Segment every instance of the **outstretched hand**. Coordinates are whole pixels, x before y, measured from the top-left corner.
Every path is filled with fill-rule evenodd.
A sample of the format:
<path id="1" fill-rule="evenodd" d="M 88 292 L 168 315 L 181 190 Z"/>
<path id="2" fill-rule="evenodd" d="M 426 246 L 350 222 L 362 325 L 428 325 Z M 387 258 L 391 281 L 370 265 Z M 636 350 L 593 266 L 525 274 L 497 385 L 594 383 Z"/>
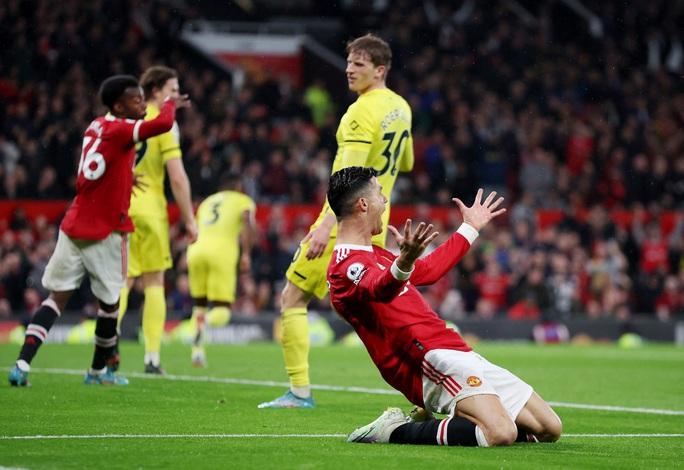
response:
<path id="1" fill-rule="evenodd" d="M 188 108 L 191 106 L 191 102 L 188 95 L 184 94 L 185 95 L 180 95 L 177 97 L 170 97 L 166 98 L 169 99 L 175 102 L 176 106 L 177 109 L 184 108 Z"/>
<path id="2" fill-rule="evenodd" d="M 485 227 L 492 219 L 506 212 L 506 208 L 497 209 L 504 201 L 503 196 L 495 200 L 496 195 L 496 191 L 492 191 L 482 203 L 483 191 L 481 187 L 477 192 L 473 205 L 468 207 L 458 198 L 452 199 L 456 204 L 461 212 L 464 222 L 469 224 L 478 231 Z"/>
<path id="3" fill-rule="evenodd" d="M 400 249 L 400 254 L 397 260 L 397 267 L 403 271 L 411 271 L 414 263 L 422 254 L 428 245 L 437 237 L 439 233 L 433 230 L 433 225 L 420 222 L 415 231 L 412 231 L 412 219 L 407 219 L 404 226 L 403 235 L 393 226 L 388 226 L 388 230 L 393 234 Z"/>
<path id="4" fill-rule="evenodd" d="M 140 192 L 144 192 L 150 185 L 144 181 L 143 176 L 144 178 L 144 173 L 138 174 L 134 172 L 133 174 L 132 187 L 132 195 L 136 195 Z"/>

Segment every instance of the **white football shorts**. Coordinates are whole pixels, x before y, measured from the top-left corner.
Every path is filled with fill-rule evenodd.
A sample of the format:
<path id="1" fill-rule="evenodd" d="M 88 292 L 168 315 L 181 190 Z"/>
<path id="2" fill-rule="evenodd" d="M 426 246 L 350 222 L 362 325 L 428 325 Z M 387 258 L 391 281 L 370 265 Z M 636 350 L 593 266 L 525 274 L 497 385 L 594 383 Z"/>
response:
<path id="1" fill-rule="evenodd" d="M 427 410 L 443 414 L 451 414 L 455 411 L 458 401 L 471 396 L 481 394 L 490 394 L 499 396 L 511 419 L 515 420 L 520 412 L 532 395 L 533 388 L 509 371 L 493 364 L 475 352 L 465 352 L 454 350 L 439 349 L 430 351 L 425 355 L 422 366 L 423 376 L 423 399 Z"/>
<path id="2" fill-rule="evenodd" d="M 97 241 L 72 239 L 60 230 L 55 250 L 46 267 L 42 280 L 43 285 L 48 291 L 59 292 L 75 290 L 80 286 L 87 272 L 90 279 L 91 291 L 98 300 L 110 305 L 115 304 L 119 299 L 120 291 L 126 281 L 127 263 L 127 236 L 118 232 L 111 233 L 107 238 Z"/>

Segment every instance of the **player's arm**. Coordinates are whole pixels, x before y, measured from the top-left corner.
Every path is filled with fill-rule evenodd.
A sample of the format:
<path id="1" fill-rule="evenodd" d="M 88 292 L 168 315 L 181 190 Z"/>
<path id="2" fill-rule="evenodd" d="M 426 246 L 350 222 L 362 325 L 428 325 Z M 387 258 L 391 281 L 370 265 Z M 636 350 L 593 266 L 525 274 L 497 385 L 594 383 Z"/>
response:
<path id="1" fill-rule="evenodd" d="M 475 241 L 478 235 L 478 231 L 468 224 L 464 223 L 453 233 L 450 238 L 425 257 L 420 259 L 416 260 L 414 272 L 411 277 L 412 283 L 417 286 L 433 284 L 440 279 L 460 261 Z"/>
<path id="2" fill-rule="evenodd" d="M 394 259 L 390 269 L 380 270 L 375 259 L 369 256 L 352 256 L 340 263 L 337 267 L 337 277 L 344 273 L 345 281 L 342 288 L 338 288 L 339 283 L 331 284 L 331 298 L 335 296 L 354 298 L 359 301 L 371 301 L 387 303 L 391 301 L 403 291 L 408 280 L 411 276 L 415 262 L 423 252 L 426 246 L 437 236 L 437 232 L 432 232 L 432 225 L 419 224 L 415 231 L 411 231 L 411 222 L 409 219 L 404 228 L 404 234 L 401 238 L 400 247 L 400 255 Z"/>
<path id="3" fill-rule="evenodd" d="M 175 121 L 175 113 L 177 108 L 189 107 L 190 103 L 187 95 L 182 95 L 177 98 L 167 98 L 162 105 L 159 115 L 153 119 L 148 121 L 139 120 L 135 122 L 133 129 L 133 142 L 136 143 L 171 130 Z"/>
<path id="4" fill-rule="evenodd" d="M 403 289 L 407 279 L 400 279 L 401 275 L 397 274 L 395 266 L 388 270 L 379 269 L 375 260 L 369 257 L 353 256 L 338 265 L 336 274 L 330 278 L 331 282 L 331 299 L 345 298 L 362 301 L 389 302 L 397 296 Z"/>
<path id="5" fill-rule="evenodd" d="M 198 231 L 192 209 L 190 182 L 185 171 L 182 161 L 179 157 L 166 161 L 166 167 L 170 185 L 174 198 L 180 210 L 182 220 L 190 243 L 193 243 L 197 238 Z"/>
<path id="6" fill-rule="evenodd" d="M 243 228 L 240 234 L 240 240 L 241 254 L 239 264 L 240 272 L 248 272 L 251 267 L 251 254 L 254 243 L 256 228 L 255 215 L 253 210 L 245 210 L 241 216 L 243 224 Z"/>
<path id="7" fill-rule="evenodd" d="M 494 218 L 504 213 L 506 209 L 497 209 L 503 202 L 504 198 L 500 197 L 495 200 L 496 192 L 491 192 L 482 202 L 483 190 L 479 188 L 472 206 L 467 208 L 459 198 L 453 199 L 459 208 L 464 221 L 455 234 L 446 242 L 428 256 L 421 260 L 415 259 L 415 271 L 411 278 L 414 285 L 425 285 L 435 283 L 462 258 L 475 240 L 479 231 L 483 228 Z M 405 225 L 403 237 L 394 227 L 390 228 L 402 250 L 402 246 L 407 243 L 406 239 L 410 234 L 410 218 Z"/>

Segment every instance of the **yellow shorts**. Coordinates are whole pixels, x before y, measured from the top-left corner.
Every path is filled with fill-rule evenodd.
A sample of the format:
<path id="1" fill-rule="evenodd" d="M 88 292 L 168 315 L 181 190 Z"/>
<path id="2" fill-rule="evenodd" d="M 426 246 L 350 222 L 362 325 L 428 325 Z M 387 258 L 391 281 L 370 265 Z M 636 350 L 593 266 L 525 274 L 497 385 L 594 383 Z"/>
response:
<path id="1" fill-rule="evenodd" d="M 223 250 L 219 253 L 214 250 L 207 250 L 196 243 L 189 246 L 187 252 L 187 259 L 190 293 L 193 298 L 206 298 L 210 301 L 216 301 L 232 303 L 236 298 L 237 269 L 239 253 L 237 247 L 233 250 Z"/>
<path id="2" fill-rule="evenodd" d="M 336 237 L 330 237 L 324 252 L 320 257 L 311 260 L 307 259 L 305 255 L 309 248 L 310 244 L 308 241 L 300 244 L 286 273 L 286 278 L 303 291 L 307 293 L 312 294 L 321 299 L 327 295 L 328 291 L 326 275 L 329 263 L 336 241 Z"/>
<path id="3" fill-rule="evenodd" d="M 172 261 L 170 253 L 169 232 L 168 218 L 158 218 L 147 216 L 133 216 L 133 221 L 135 226 L 135 230 L 131 235 L 129 245 L 130 247 L 128 265 L 128 277 L 137 277 L 144 273 L 162 271 L 169 269 L 172 265 Z"/>

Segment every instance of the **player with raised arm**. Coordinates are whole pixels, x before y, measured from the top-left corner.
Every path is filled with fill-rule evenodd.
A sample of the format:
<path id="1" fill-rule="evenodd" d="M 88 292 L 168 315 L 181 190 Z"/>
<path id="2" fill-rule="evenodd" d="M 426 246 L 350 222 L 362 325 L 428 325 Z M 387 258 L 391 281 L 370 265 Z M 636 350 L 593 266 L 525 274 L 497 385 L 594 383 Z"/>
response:
<path id="1" fill-rule="evenodd" d="M 332 172 L 354 165 L 374 168 L 383 187 L 383 192 L 388 200 L 399 172 L 409 172 L 413 167 L 414 159 L 411 129 L 412 114 L 407 101 L 386 86 L 386 79 L 391 63 L 391 49 L 385 41 L 369 33 L 352 41 L 347 46 L 347 65 L 346 72 L 349 88 L 360 96 L 348 109 L 342 118 L 336 134 L 338 150 L 333 163 Z M 311 396 L 308 359 L 309 339 L 307 307 L 312 297 L 323 298 L 327 293 L 325 275 L 335 242 L 336 232 L 335 217 L 326 201 L 320 214 L 302 241 L 286 274 L 287 280 L 281 298 L 282 347 L 286 369 L 290 380 L 290 389 L 283 395 L 272 401 L 260 404 L 258 408 L 314 408 L 314 402 Z M 373 236 L 374 243 L 384 247 L 389 216 L 389 209 L 383 216 L 382 230 Z"/>
<path id="2" fill-rule="evenodd" d="M 167 132 L 141 142 L 137 145 L 135 172 L 137 178 L 145 183 L 144 190 L 135 192 L 131 197 L 130 215 L 135 225 L 135 230 L 130 239 L 130 251 L 127 285 L 122 289 L 119 316 L 119 326 L 127 309 L 128 295 L 135 278 L 141 277 L 144 291 L 144 304 L 142 314 L 142 326 L 144 341 L 144 372 L 155 374 L 164 374 L 160 362 L 160 350 L 166 315 L 166 300 L 164 290 L 164 272 L 172 266 L 170 249 L 167 201 L 164 192 L 165 173 L 168 173 L 170 186 L 176 202 L 190 243 L 194 242 L 197 237 L 197 228 L 193 213 L 190 184 L 183 165 L 178 124 L 174 122 L 173 127 Z M 166 98 L 180 96 L 178 76 L 175 70 L 164 66 L 152 66 L 143 73 L 140 79 L 147 100 L 147 120 L 159 115 L 161 105 Z M 118 354 L 110 360 L 110 365 L 117 369 Z"/>
<path id="3" fill-rule="evenodd" d="M 486 446 L 507 445 L 517 441 L 555 441 L 561 436 L 561 421 L 547 403 L 526 383 L 510 372 L 491 363 L 471 349 L 457 332 L 447 327 L 427 303 L 417 287 L 432 284 L 444 276 L 466 253 L 484 226 L 506 210 L 500 207 L 504 200 L 493 192 L 483 200 L 483 190 L 478 190 L 473 206 L 468 207 L 458 199 L 454 199 L 463 217 L 463 223 L 449 239 L 423 258 L 419 258 L 436 235 L 431 226 L 421 222 L 413 231 L 411 221 L 407 220 L 402 233 L 390 227 L 400 249 L 398 256 L 372 243 L 372 237 L 382 231 L 382 217 L 387 200 L 373 170 L 357 167 L 344 169 L 332 175 L 328 192 L 328 200 L 338 222 L 338 237 L 327 275 L 330 287 L 331 302 L 336 311 L 354 327 L 384 379 L 415 405 L 428 411 L 423 421 L 409 421 L 399 408 L 390 408 L 373 422 L 352 432 L 348 438 L 348 442 Z M 431 417 L 433 412 L 448 415 L 442 420 Z"/>
<path id="4" fill-rule="evenodd" d="M 187 259 L 190 291 L 193 301 L 193 321 L 195 328 L 191 360 L 195 367 L 206 367 L 206 356 L 204 348 L 205 325 L 217 327 L 227 324 L 231 315 L 230 308 L 235 299 L 238 269 L 242 272 L 248 272 L 251 264 L 251 252 L 254 240 L 255 226 L 255 203 L 248 195 L 244 194 L 240 174 L 226 173 L 221 178 L 219 192 L 207 197 L 199 206 L 197 212 L 198 240 L 187 248 Z"/>
<path id="5" fill-rule="evenodd" d="M 125 280 L 127 259 L 126 233 L 133 231 L 133 224 L 128 215 L 131 192 L 135 181 L 133 170 L 136 143 L 167 131 L 173 126 L 176 108 L 188 105 L 187 96 L 180 96 L 164 101 L 158 116 L 154 120 L 144 121 L 146 111 L 143 91 L 134 76 L 118 75 L 109 78 L 102 83 L 100 90 L 101 101 L 111 113 L 93 120 L 85 132 L 77 176 L 76 195 L 62 221 L 55 250 L 46 267 L 42 282 L 50 294 L 33 316 L 26 330 L 25 339 L 17 361 L 9 375 L 10 385 L 27 386 L 31 362 L 55 321 L 60 316 L 73 292 L 79 287 L 85 275 L 89 276 L 92 291 L 99 302 L 95 334 L 95 350 L 91 366 L 85 377 L 85 384 L 128 384 L 127 380 L 106 369 L 105 364 L 117 341 L 116 326 L 119 292 Z"/>

